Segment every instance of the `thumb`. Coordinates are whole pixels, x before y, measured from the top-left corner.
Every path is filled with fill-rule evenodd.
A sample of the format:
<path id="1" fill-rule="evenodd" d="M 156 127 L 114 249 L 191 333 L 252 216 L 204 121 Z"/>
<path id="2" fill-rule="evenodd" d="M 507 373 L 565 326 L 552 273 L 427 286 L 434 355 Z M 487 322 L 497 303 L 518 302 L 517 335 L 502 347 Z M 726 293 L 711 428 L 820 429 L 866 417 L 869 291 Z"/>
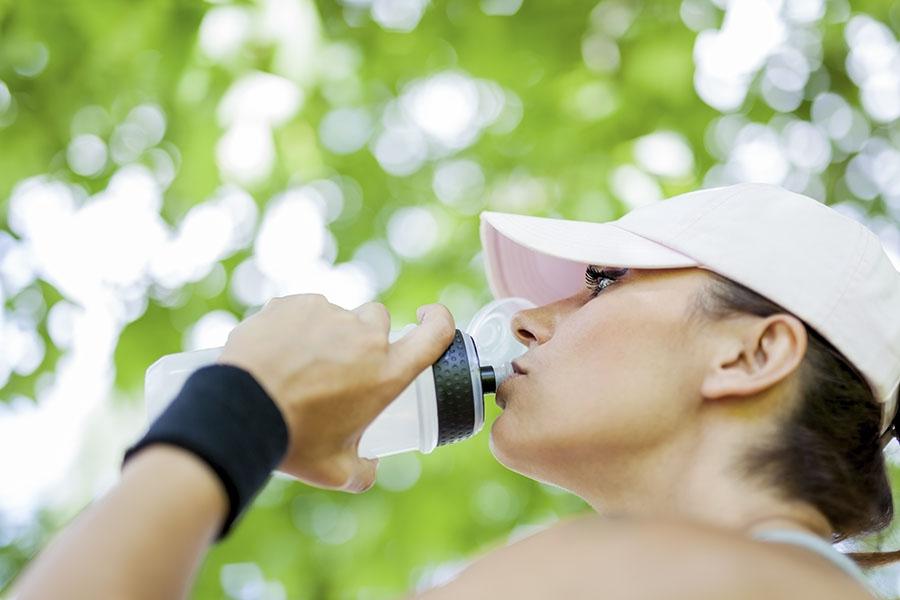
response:
<path id="1" fill-rule="evenodd" d="M 354 465 L 354 470 L 351 476 L 341 490 L 353 493 L 361 493 L 366 491 L 374 485 L 377 471 L 378 459 L 357 458 Z"/>
<path id="2" fill-rule="evenodd" d="M 417 314 L 421 316 L 419 325 L 408 334 L 391 344 L 391 360 L 404 387 L 410 383 L 415 377 L 439 358 L 450 345 L 455 335 L 455 326 L 453 317 L 447 308 L 440 304 L 429 304 L 419 308 Z"/>

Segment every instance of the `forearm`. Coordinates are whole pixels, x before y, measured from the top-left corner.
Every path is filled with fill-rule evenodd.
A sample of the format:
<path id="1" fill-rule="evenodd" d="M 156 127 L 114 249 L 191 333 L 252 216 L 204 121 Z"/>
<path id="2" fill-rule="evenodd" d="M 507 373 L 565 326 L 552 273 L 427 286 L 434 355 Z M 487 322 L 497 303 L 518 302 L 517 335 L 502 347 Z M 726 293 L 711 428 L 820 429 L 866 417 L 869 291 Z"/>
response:
<path id="1" fill-rule="evenodd" d="M 187 451 L 169 445 L 154 445 L 143 450 L 126 463 L 120 482 L 102 499 L 88 508 L 31 563 L 14 588 L 14 597 L 24 600 L 34 598 L 63 598 L 72 599 L 121 598 L 125 600 L 149 598 L 176 598 L 186 596 L 196 569 L 223 522 L 228 510 L 228 500 L 220 481 L 204 462 Z"/>

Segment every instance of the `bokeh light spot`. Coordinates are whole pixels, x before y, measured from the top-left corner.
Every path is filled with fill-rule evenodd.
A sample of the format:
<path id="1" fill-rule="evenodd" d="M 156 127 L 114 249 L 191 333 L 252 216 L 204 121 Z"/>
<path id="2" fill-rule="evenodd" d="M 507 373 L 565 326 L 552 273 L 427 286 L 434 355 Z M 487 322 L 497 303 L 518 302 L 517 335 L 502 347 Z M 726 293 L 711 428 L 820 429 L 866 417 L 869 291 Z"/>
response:
<path id="1" fill-rule="evenodd" d="M 387 230 L 388 241 L 393 250 L 401 257 L 412 260 L 419 259 L 427 255 L 437 244 L 439 232 L 438 223 L 431 211 L 426 208 L 413 206 L 399 209 L 393 213 L 388 223 Z"/>
<path id="2" fill-rule="evenodd" d="M 87 177 L 97 176 L 104 168 L 107 160 L 107 148 L 102 139 L 95 135 L 89 134 L 83 134 L 74 138 L 70 143 L 67 149 L 67 160 L 72 172 Z"/>

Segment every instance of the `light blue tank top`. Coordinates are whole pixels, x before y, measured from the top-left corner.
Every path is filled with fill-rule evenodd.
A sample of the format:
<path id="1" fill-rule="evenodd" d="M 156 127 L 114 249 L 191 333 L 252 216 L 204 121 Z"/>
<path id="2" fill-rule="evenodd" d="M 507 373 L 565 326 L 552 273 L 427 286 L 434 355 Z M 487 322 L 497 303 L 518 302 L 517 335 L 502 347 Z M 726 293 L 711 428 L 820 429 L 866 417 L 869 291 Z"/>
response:
<path id="1" fill-rule="evenodd" d="M 850 558 L 839 551 L 829 542 L 811 533 L 800 531 L 784 529 L 772 529 L 753 533 L 752 537 L 757 540 L 776 543 L 793 544 L 817 553 L 830 561 L 860 582 L 871 593 L 877 597 L 877 593 L 868 580 L 859 566 Z"/>

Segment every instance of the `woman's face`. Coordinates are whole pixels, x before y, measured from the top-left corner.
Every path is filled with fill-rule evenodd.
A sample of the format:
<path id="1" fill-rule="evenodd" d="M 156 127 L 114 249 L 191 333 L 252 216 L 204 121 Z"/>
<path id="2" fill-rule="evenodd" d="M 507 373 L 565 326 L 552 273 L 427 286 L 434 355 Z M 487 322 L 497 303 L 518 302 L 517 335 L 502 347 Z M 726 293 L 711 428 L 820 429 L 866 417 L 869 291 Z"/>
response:
<path id="1" fill-rule="evenodd" d="M 701 400 L 700 389 L 704 368 L 700 346 L 702 327 L 689 318 L 695 297 L 711 278 L 705 271 L 693 269 L 631 270 L 592 298 L 590 289 L 560 301 L 517 313 L 511 325 L 518 339 L 530 348 L 517 362 L 526 373 L 506 380 L 497 392 L 497 403 L 505 408 L 491 429 L 491 447 L 497 459 L 508 467 L 533 478 L 571 488 L 573 472 L 597 462 L 637 453 L 656 447 L 694 415 Z"/>

